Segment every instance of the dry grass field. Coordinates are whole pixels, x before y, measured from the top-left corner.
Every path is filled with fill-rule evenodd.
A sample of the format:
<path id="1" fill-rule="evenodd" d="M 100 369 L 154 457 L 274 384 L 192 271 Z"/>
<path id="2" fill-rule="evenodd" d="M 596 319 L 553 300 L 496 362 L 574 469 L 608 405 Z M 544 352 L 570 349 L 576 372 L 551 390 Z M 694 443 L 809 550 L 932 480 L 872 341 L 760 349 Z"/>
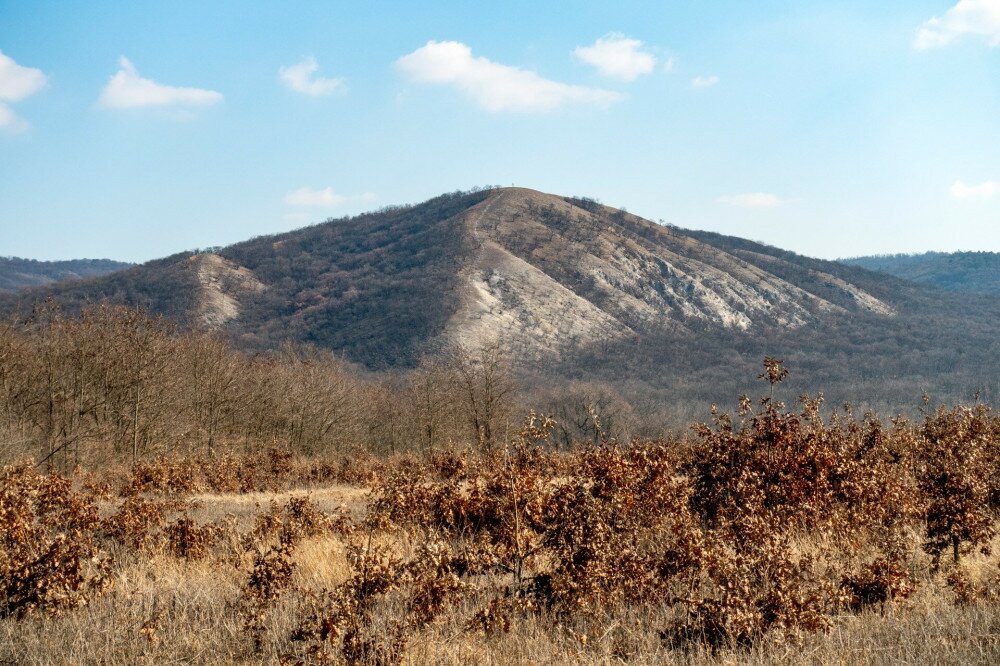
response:
<path id="1" fill-rule="evenodd" d="M 712 420 L 660 439 L 626 439 L 604 429 L 609 417 L 587 400 L 564 416 L 583 418 L 585 439 L 531 411 L 520 427 L 511 424 L 513 381 L 499 355 L 460 359 L 448 370 L 419 370 L 408 389 L 348 378 L 326 359 L 305 355 L 282 361 L 246 358 L 211 336 L 175 336 L 137 313 L 106 308 L 78 321 L 56 318 L 40 330 L 0 329 L 3 464 L 0 469 L 0 664 L 267 664 L 806 663 L 1000 663 L 1000 568 L 995 554 L 1000 516 L 1000 418 L 985 405 L 925 408 L 919 420 L 883 419 L 802 395 L 794 409 L 774 397 L 787 372 L 780 360 L 765 358 L 763 378 L 769 394 L 755 403 L 743 396 L 734 414 L 711 409 Z M 392 403 L 399 418 L 386 421 L 380 407 Z"/>
<path id="2" fill-rule="evenodd" d="M 138 552 L 119 551 L 109 591 L 81 608 L 55 615 L 43 614 L 0 620 L 0 664 L 266 664 L 289 661 L 297 646 L 289 639 L 302 613 L 300 600 L 289 598 L 268 611 L 267 639 L 259 652 L 252 649 L 238 613 L 250 561 L 240 550 L 240 535 L 252 530 L 257 518 L 273 502 L 283 505 L 292 497 L 307 497 L 324 512 L 344 507 L 359 520 L 365 515 L 370 490 L 360 486 L 335 485 L 298 491 L 191 495 L 189 515 L 200 524 L 224 524 L 226 529 L 205 559 L 194 561 L 177 558 L 161 545 Z M 493 635 L 467 631 L 462 620 L 476 611 L 476 599 L 462 600 L 437 622 L 414 633 L 399 657 L 404 664 L 789 664 L 994 664 L 1000 662 L 1000 606 L 985 601 L 959 605 L 943 574 L 930 574 L 928 558 L 917 558 L 917 592 L 907 600 L 860 612 L 835 614 L 828 630 L 737 648 L 670 648 L 658 634 L 673 616 L 668 608 L 645 607 L 569 622 L 545 615 L 515 619 L 509 631 Z M 344 535 L 321 534 L 301 539 L 294 551 L 292 589 L 313 592 L 343 584 L 352 576 Z M 996 563 L 980 555 L 962 564 L 979 579 L 992 574 Z M 386 544 L 404 554 L 412 552 L 413 543 L 402 534 Z M 389 623 L 401 609 L 389 604 L 373 622 Z"/>
<path id="3" fill-rule="evenodd" d="M 886 427 L 871 419 L 821 419 L 809 401 L 799 414 L 765 398 L 756 412 L 746 401 L 738 426 L 722 415 L 687 441 L 589 445 L 558 452 L 546 446 L 553 422 L 532 417 L 508 446 L 489 452 L 452 451 L 384 458 L 361 456 L 334 463 L 292 457 L 278 450 L 240 458 L 168 459 L 64 477 L 25 465 L 4 467 L 0 476 L 0 581 L 7 593 L 0 617 L 0 663 L 21 664 L 623 664 L 992 664 L 1000 662 L 1000 573 L 995 555 L 999 420 L 983 407 L 930 413 L 923 424 Z"/>

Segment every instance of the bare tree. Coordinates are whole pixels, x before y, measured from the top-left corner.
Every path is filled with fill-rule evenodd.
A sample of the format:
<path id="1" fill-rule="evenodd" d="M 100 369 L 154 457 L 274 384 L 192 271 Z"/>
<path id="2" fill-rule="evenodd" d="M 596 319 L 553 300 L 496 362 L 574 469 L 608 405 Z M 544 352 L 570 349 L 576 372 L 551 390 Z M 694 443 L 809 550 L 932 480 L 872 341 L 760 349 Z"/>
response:
<path id="1" fill-rule="evenodd" d="M 589 382 L 575 382 L 540 398 L 541 409 L 556 419 L 556 437 L 562 445 L 568 446 L 576 442 L 589 442 L 599 444 L 604 441 L 627 439 L 632 433 L 635 419 L 632 408 L 613 388 L 602 384 Z"/>
<path id="2" fill-rule="evenodd" d="M 472 349 L 461 348 L 452 353 L 449 364 L 453 380 L 464 398 L 467 423 L 471 427 L 474 441 L 487 449 L 494 448 L 499 431 L 508 429 L 513 408 L 516 387 L 511 361 L 498 342 L 491 342 Z"/>
<path id="3" fill-rule="evenodd" d="M 427 358 L 409 374 L 403 390 L 409 402 L 409 419 L 417 431 L 413 434 L 421 449 L 432 450 L 451 437 L 457 435 L 455 426 L 459 418 L 455 402 L 455 393 L 452 374 L 447 366 L 435 360 Z"/>

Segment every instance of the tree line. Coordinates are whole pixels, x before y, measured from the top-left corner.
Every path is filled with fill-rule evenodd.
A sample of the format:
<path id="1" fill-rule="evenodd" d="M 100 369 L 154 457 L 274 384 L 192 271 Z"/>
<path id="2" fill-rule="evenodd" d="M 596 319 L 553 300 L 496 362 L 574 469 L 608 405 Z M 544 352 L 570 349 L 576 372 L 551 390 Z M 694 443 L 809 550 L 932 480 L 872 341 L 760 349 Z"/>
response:
<path id="1" fill-rule="evenodd" d="M 250 353 L 234 348 L 222 334 L 182 330 L 166 319 L 125 307 L 105 304 L 70 315 L 51 302 L 36 307 L 29 316 L 0 323 L 0 435 L 5 443 L 1 455 L 8 460 L 31 458 L 48 468 L 69 471 L 76 467 L 135 461 L 168 454 L 201 454 L 206 455 L 276 446 L 304 455 L 333 455 L 367 451 L 375 454 L 471 446 L 488 449 L 505 440 L 528 408 L 540 408 L 560 418 L 559 442 L 626 437 L 635 421 L 632 409 L 612 388 L 580 381 L 543 392 L 532 392 L 518 382 L 512 362 L 497 343 L 459 350 L 424 361 L 411 371 L 370 372 L 325 350 L 288 344 L 273 353 Z"/>

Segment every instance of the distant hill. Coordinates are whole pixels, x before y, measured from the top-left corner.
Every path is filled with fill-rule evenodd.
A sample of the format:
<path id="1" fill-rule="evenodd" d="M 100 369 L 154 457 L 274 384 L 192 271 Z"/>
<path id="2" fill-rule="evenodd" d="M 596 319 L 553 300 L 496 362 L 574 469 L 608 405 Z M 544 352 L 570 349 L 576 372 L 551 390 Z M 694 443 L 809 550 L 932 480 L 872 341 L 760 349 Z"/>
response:
<path id="1" fill-rule="evenodd" d="M 940 288 L 948 291 L 995 295 L 1000 297 L 1000 253 L 984 252 L 960 252 L 950 253 L 928 252 L 923 254 L 902 254 L 873 256 L 844 259 L 843 263 L 890 274 L 903 279 Z"/>
<path id="2" fill-rule="evenodd" d="M 104 259 L 87 259 L 63 261 L 39 261 L 14 257 L 0 257 L 0 292 L 14 292 L 23 288 L 37 286 L 63 280 L 99 276 L 129 267 L 131 264 Z"/>
<path id="3" fill-rule="evenodd" d="M 71 309 L 102 300 L 139 305 L 190 326 L 225 331 L 242 348 L 266 352 L 292 341 L 334 350 L 350 360 L 376 370 L 411 367 L 427 356 L 496 341 L 514 358 L 525 380 L 539 386 L 569 378 L 608 382 L 636 402 L 678 405 L 733 400 L 740 392 L 760 390 L 752 379 L 764 354 L 784 357 L 794 371 L 784 397 L 823 390 L 836 401 L 848 400 L 886 409 L 917 404 L 924 389 L 943 399 L 967 399 L 978 389 L 987 399 L 1000 393 L 1000 350 L 993 328 L 1000 315 L 1000 300 L 976 295 L 950 295 L 855 266 L 814 259 L 739 238 L 660 225 L 586 198 L 556 196 L 519 187 L 446 194 L 417 205 L 394 207 L 200 253 L 184 253 L 81 282 L 45 286 L 0 298 L 0 311 L 26 308 L 49 296 Z"/>

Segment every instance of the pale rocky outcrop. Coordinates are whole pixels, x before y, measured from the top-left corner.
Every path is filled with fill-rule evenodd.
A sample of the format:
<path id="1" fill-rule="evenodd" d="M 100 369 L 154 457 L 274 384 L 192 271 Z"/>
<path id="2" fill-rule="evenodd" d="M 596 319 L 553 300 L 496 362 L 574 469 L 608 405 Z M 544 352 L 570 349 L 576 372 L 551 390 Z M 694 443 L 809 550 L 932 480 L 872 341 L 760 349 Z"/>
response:
<path id="1" fill-rule="evenodd" d="M 839 304 L 783 279 L 765 267 L 783 260 L 765 254 L 743 259 L 684 233 L 600 206 L 579 207 L 563 198 L 520 188 L 499 190 L 466 213 L 466 227 L 478 249 L 464 270 L 465 293 L 444 337 L 468 347 L 499 339 L 511 352 L 530 357 L 558 356 L 567 349 L 586 347 L 646 330 L 700 321 L 731 329 L 748 330 L 756 324 L 790 328 L 805 326 L 824 313 L 847 314 L 846 304 L 881 315 L 894 315 L 892 308 L 864 290 L 832 275 L 810 271 L 811 279 L 842 294 Z"/>
<path id="2" fill-rule="evenodd" d="M 265 287 L 251 271 L 213 253 L 203 253 L 192 256 L 188 260 L 192 265 L 200 288 L 196 301 L 198 323 L 209 329 L 217 329 L 234 319 L 240 314 L 241 306 L 240 302 L 245 296 L 262 291 Z"/>

